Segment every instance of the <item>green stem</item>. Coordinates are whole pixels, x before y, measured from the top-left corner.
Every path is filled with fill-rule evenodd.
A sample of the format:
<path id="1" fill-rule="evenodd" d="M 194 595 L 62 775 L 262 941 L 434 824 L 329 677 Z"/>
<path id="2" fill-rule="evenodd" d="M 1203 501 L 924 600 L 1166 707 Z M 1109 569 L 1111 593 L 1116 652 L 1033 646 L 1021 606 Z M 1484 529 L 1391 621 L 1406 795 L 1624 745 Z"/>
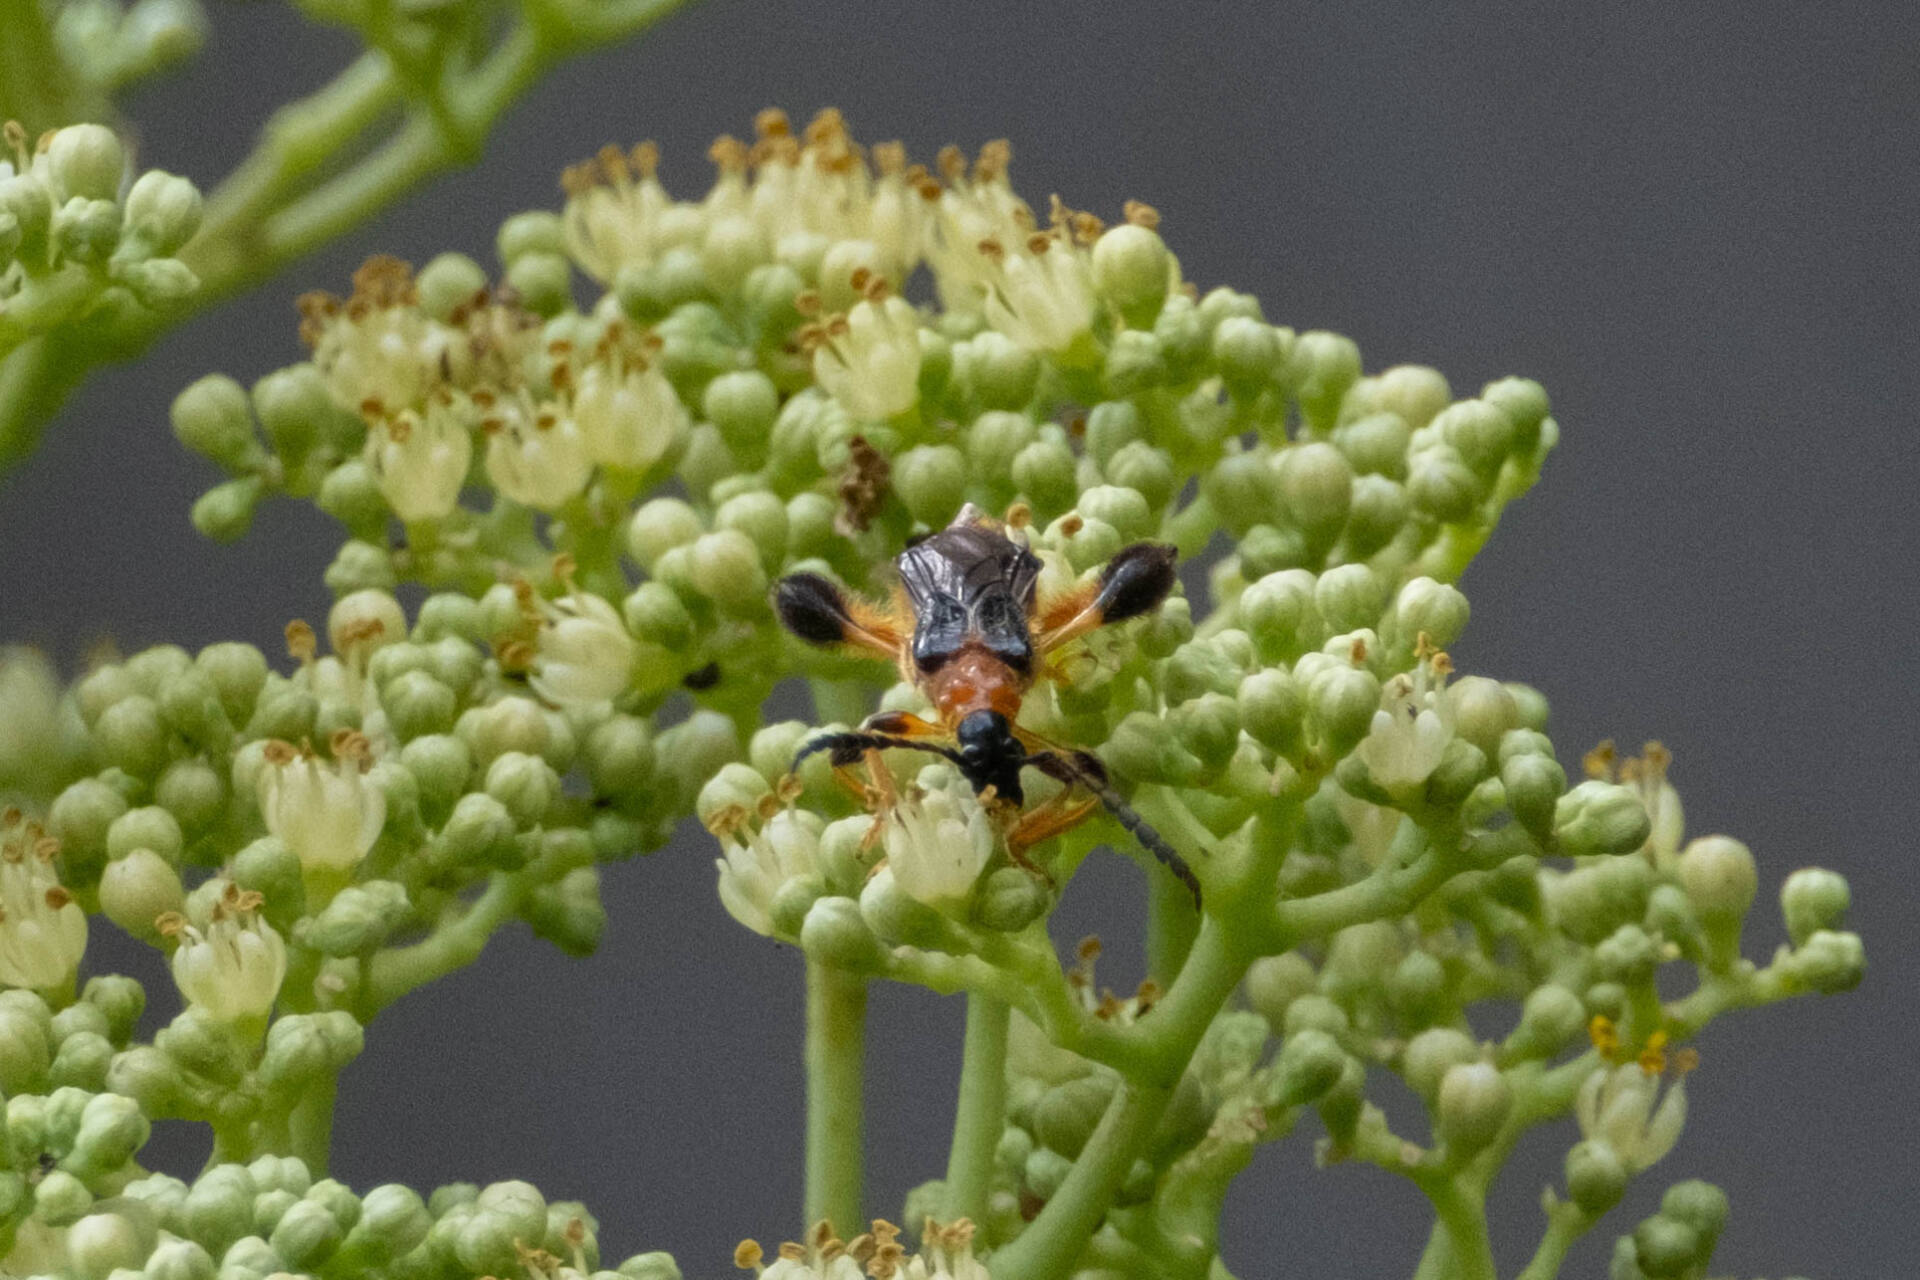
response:
<path id="1" fill-rule="evenodd" d="M 805 1228 L 825 1220 L 841 1239 L 852 1239 L 862 1227 L 864 1034 L 867 992 L 864 979 L 808 957 L 806 968 L 806 1030 L 807 1118 L 805 1164 Z"/>
<path id="2" fill-rule="evenodd" d="M 26 128 L 29 143 L 47 129 L 95 118 L 106 106 L 86 90 L 91 86 L 60 55 L 49 21 L 49 6 L 41 0 L 0 0 L 0 121 L 16 120 Z"/>
<path id="3" fill-rule="evenodd" d="M 1547 1228 L 1535 1253 L 1516 1280 L 1556 1280 L 1570 1247 L 1597 1221 L 1569 1202 L 1559 1202 L 1549 1208 Z"/>
<path id="4" fill-rule="evenodd" d="M 1413 1280 L 1447 1280 L 1455 1274 L 1453 1255 L 1448 1236 L 1443 1224 L 1436 1220 L 1431 1229 L 1414 1274 Z"/>
<path id="5" fill-rule="evenodd" d="M 1184 964 L 1199 930 L 1200 913 L 1186 887 L 1172 876 L 1156 868 L 1148 872 L 1147 974 L 1165 990 L 1172 982 Z"/>
<path id="6" fill-rule="evenodd" d="M 986 994 L 970 994 L 968 1002 L 958 1102 L 946 1178 L 946 1213 L 949 1221 L 967 1217 L 977 1223 L 985 1221 L 995 1154 L 1005 1125 L 1006 1081 L 1006 1058 L 1010 1018 L 1009 1005 Z"/>
<path id="7" fill-rule="evenodd" d="M 1172 1088 L 1124 1080 L 1068 1176 L 1032 1223 L 1014 1241 L 996 1251 L 988 1261 L 992 1280 L 1044 1280 L 1067 1275 L 1094 1232 L 1098 1229 L 1140 1150 L 1171 1098 Z"/>
<path id="8" fill-rule="evenodd" d="M 526 885 L 518 876 L 498 871 L 492 876 L 486 891 L 459 915 L 438 925 L 429 937 L 411 946 L 379 952 L 370 960 L 358 1017 L 364 1023 L 380 1010 L 420 986 L 476 960 L 491 935 L 517 910 Z"/>
<path id="9" fill-rule="evenodd" d="M 1462 1280 L 1497 1280 L 1483 1204 L 1479 1198 L 1469 1192 L 1459 1179 L 1449 1176 L 1438 1179 L 1419 1179 L 1420 1184 L 1429 1196 L 1445 1234 L 1452 1264 L 1447 1273 Z"/>
<path id="10" fill-rule="evenodd" d="M 330 1072 L 323 1074 L 320 1080 L 297 1103 L 289 1118 L 290 1153 L 303 1160 L 315 1178 L 326 1177 L 330 1152 L 332 1123 L 337 1093 L 337 1077 Z"/>

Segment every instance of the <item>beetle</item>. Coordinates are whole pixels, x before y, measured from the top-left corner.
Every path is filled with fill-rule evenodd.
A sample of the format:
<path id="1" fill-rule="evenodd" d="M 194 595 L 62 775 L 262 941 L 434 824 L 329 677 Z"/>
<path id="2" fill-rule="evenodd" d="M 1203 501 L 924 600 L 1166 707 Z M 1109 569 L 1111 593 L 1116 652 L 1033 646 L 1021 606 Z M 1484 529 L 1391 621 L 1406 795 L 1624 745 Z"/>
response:
<path id="1" fill-rule="evenodd" d="M 1025 866 L 1024 850 L 1073 827 L 1102 805 L 1189 890 L 1198 904 L 1200 885 L 1186 861 L 1112 788 L 1105 766 L 1090 752 L 1051 744 L 1016 724 L 1023 697 L 1041 675 L 1043 659 L 1069 642 L 1101 626 L 1143 616 L 1158 608 L 1175 584 L 1175 549 L 1155 542 L 1134 543 L 1117 552 L 1095 579 L 1052 601 L 1038 599 L 1039 559 L 999 523 L 967 503 L 947 527 L 909 546 L 897 559 L 898 591 L 884 608 L 847 592 L 821 574 L 799 571 L 774 584 L 774 608 L 783 626 L 801 640 L 820 647 L 857 649 L 888 659 L 932 704 L 937 722 L 899 711 L 873 714 L 855 731 L 823 735 L 806 744 L 794 762 L 825 751 L 836 769 L 846 769 L 869 753 L 898 748 L 926 751 L 951 761 L 1006 826 L 1009 853 Z M 1033 768 L 1063 784 L 1059 793 L 1023 814 L 1025 768 Z"/>

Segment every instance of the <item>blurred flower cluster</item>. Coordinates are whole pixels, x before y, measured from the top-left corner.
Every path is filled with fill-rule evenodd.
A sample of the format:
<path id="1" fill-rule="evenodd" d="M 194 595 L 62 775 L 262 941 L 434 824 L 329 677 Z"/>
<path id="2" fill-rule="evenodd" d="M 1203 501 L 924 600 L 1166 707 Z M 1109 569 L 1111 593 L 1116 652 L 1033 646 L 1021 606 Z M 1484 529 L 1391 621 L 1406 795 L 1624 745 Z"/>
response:
<path id="1" fill-rule="evenodd" d="M 1221 1203 L 1254 1151 L 1317 1113 L 1322 1162 L 1365 1162 L 1411 1181 L 1436 1211 L 1424 1276 L 1492 1277 L 1486 1193 L 1526 1131 L 1559 1122 L 1569 1149 L 1528 1279 L 1540 1280 L 1683 1135 L 1693 1036 L 1721 1012 L 1855 985 L 1865 965 L 1840 875 L 1797 870 L 1780 891 L 1787 942 L 1763 965 L 1741 945 L 1761 876 L 1745 843 L 1687 831 L 1665 749 L 1590 751 L 1571 787 L 1539 690 L 1462 668 L 1469 605 L 1454 583 L 1559 438 L 1544 390 L 1514 377 L 1461 396 L 1432 368 L 1366 370 L 1351 340 L 1272 324 L 1249 295 L 1187 285 L 1151 208 L 1129 201 L 1111 225 L 1054 199 L 1043 216 L 1014 192 L 1004 142 L 916 166 L 897 143 L 861 147 L 833 111 L 801 128 L 767 111 L 749 143 L 722 137 L 704 197 L 670 197 L 650 145 L 608 150 L 565 173 L 565 208 L 506 220 L 494 277 L 468 256 L 368 261 L 348 294 L 300 300 L 308 360 L 251 383 L 211 374 L 175 400 L 174 433 L 226 475 L 192 509 L 202 532 L 234 539 L 272 498 L 311 500 L 344 528 L 323 624 L 289 623 L 284 656 L 237 643 L 103 656 L 71 686 L 28 650 L 0 658 L 0 790 L 11 795 L 0 876 L 0 1088 L 7 1096 L 6 1270 L 80 1276 L 584 1276 L 597 1267 L 593 1219 L 520 1183 L 353 1193 L 325 1177 L 334 1084 L 376 1013 L 466 963 L 510 920 L 579 955 L 602 936 L 601 867 L 656 848 L 690 815 L 716 836 L 719 901 L 743 926 L 800 948 L 809 974 L 809 1213 L 820 1225 L 771 1261 L 745 1243 L 735 1261 L 768 1277 L 1222 1276 Z M 953 763 L 897 748 L 848 770 L 807 745 L 880 709 L 939 719 L 916 683 L 861 657 L 802 646 L 775 625 L 770 585 L 805 570 L 878 601 L 893 591 L 892 559 L 972 503 L 1039 559 L 1039 599 L 1069 598 L 1129 543 L 1162 541 L 1204 571 L 1144 618 L 1096 631 L 1054 655 L 1020 707 L 1021 732 L 1094 753 L 1114 803 L 1024 851 Z M 888 979 L 966 995 L 970 1008 L 952 1157 L 905 1205 L 919 1254 L 859 1204 L 859 1061 L 865 984 Z M 1146 966 L 1121 997 L 1096 982 L 1092 941 L 1063 958 L 1048 922 L 1084 857 L 1104 843 L 1144 864 Z M 1717 1189 L 1684 1182 L 1615 1251 L 1621 1280 L 1700 1276 L 1727 1215 Z M 142 988 L 117 975 L 79 980 L 91 914 L 168 954 L 180 1012 L 142 1040 Z M 152 1119 L 211 1125 L 215 1160 L 191 1186 L 134 1163 Z M 1180 853 L 1201 886 L 1198 905 L 1140 846 L 1144 826 Z M 793 679 L 812 697 L 812 720 L 765 721 L 763 703 Z M 1424 1104 L 1422 1128 L 1396 1133 L 1377 1100 L 1398 1088 Z M 661 1254 L 620 1266 L 634 1280 L 679 1274 Z M 1062 785 L 1034 776 L 1029 811 Z"/>

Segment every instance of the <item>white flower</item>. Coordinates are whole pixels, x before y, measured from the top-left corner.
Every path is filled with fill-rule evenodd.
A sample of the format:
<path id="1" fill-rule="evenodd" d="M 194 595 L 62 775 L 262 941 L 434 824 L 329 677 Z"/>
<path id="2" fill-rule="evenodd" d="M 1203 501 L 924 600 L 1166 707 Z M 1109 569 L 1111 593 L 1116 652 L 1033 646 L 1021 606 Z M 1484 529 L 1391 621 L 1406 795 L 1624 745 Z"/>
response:
<path id="1" fill-rule="evenodd" d="M 1006 176 L 1010 150 L 1002 140 L 983 146 L 970 178 L 958 150 L 951 148 L 941 154 L 940 166 L 948 188 L 938 194 L 925 242 L 925 252 L 943 304 L 949 309 L 978 313 L 989 285 L 989 267 L 979 248 L 983 243 L 1021 243 L 1037 229 L 1031 210 L 1013 191 Z"/>
<path id="2" fill-rule="evenodd" d="M 65 988 L 72 983 L 87 941 L 87 915 L 59 883 L 52 864 L 59 845 L 35 823 L 26 822 L 18 809 L 8 809 L 0 819 L 0 986 L 44 990 Z"/>
<path id="3" fill-rule="evenodd" d="M 835 316 L 810 330 L 810 340 L 814 342 L 813 367 L 817 382 L 856 419 L 881 420 L 905 411 L 918 402 L 918 379 L 921 361 L 918 316 L 906 301 L 878 290 L 880 298 L 857 303 L 845 317 Z"/>
<path id="4" fill-rule="evenodd" d="M 550 405 L 536 406 L 524 390 L 501 398 L 483 390 L 473 396 L 483 415 L 480 424 L 489 437 L 485 469 L 498 490 L 513 501 L 544 510 L 556 510 L 581 492 L 592 472 L 592 463 L 576 423 Z"/>
<path id="5" fill-rule="evenodd" d="M 870 1231 L 849 1242 L 839 1241 L 825 1222 L 815 1226 L 804 1243 L 794 1242 L 782 1245 L 772 1265 L 763 1265 L 764 1253 L 756 1241 L 745 1240 L 735 1249 L 735 1266 L 755 1273 L 759 1280 L 947 1280 L 988 1280 L 989 1270 L 973 1256 L 972 1241 L 977 1229 L 971 1221 L 963 1218 L 945 1226 L 928 1219 L 922 1230 L 922 1252 L 910 1256 L 899 1240 L 900 1228 L 883 1220 L 873 1220 Z"/>
<path id="6" fill-rule="evenodd" d="M 613 606 L 601 597 L 575 589 L 569 596 L 541 605 L 544 621 L 536 637 L 531 682 L 535 692 L 547 701 L 564 706 L 608 701 L 628 688 L 639 647 Z"/>
<path id="7" fill-rule="evenodd" d="M 473 448 L 470 430 L 474 415 L 471 403 L 459 393 L 441 390 L 430 397 L 424 413 L 409 409 L 370 423 L 364 449 L 365 460 L 387 502 L 403 522 L 442 519 L 454 510 L 471 463 Z"/>
<path id="8" fill-rule="evenodd" d="M 752 832 L 735 830 L 721 836 L 723 857 L 715 861 L 719 871 L 718 890 L 723 906 L 736 920 L 753 931 L 769 937 L 775 933 L 770 908 L 775 895 L 788 880 L 816 872 L 822 824 L 818 816 L 801 810 L 781 810 Z"/>
<path id="9" fill-rule="evenodd" d="M 367 738 L 345 729 L 334 736 L 330 762 L 280 741 L 269 742 L 257 782 L 259 807 L 267 828 L 299 859 L 303 869 L 337 876 L 359 864 L 379 836 L 386 817 L 385 793 L 365 780 L 363 772 L 368 752 Z"/>
<path id="10" fill-rule="evenodd" d="M 1087 252 L 1073 246 L 1066 236 L 1035 232 L 1016 243 L 991 236 L 978 244 L 986 290 L 983 310 L 989 325 L 1021 345 L 1038 352 L 1057 353 L 1065 351 L 1090 332 L 1095 304 Z"/>
<path id="11" fill-rule="evenodd" d="M 642 359 L 629 361 L 616 352 L 610 352 L 586 366 L 578 375 L 572 398 L 572 415 L 581 435 L 587 456 L 598 464 L 635 471 L 647 468 L 688 434 L 690 416 L 661 370 Z"/>
<path id="12" fill-rule="evenodd" d="M 344 301 L 326 293 L 312 293 L 301 297 L 302 337 L 313 349 L 313 364 L 319 369 L 335 402 L 347 410 L 392 412 L 423 404 L 459 347 L 454 331 L 428 317 L 417 307 L 414 283 L 409 265 L 394 257 L 376 256 L 355 271 L 352 296 Z"/>
<path id="13" fill-rule="evenodd" d="M 1661 1095 L 1659 1073 L 1634 1060 L 1617 1065 L 1597 1067 L 1582 1083 L 1575 1101 L 1575 1113 L 1584 1139 L 1605 1142 L 1619 1157 L 1632 1175 L 1654 1164 L 1670 1151 L 1679 1137 L 1686 1114 L 1684 1078 L 1678 1079 Z"/>
<path id="14" fill-rule="evenodd" d="M 991 818 L 969 784 L 955 769 L 944 763 L 927 767 L 886 813 L 883 837 L 889 865 L 899 888 L 917 901 L 936 906 L 950 905 L 964 900 L 995 850 L 998 836 Z"/>
<path id="15" fill-rule="evenodd" d="M 211 922 L 204 933 L 176 915 L 161 918 L 160 930 L 179 938 L 171 963 L 173 978 L 184 999 L 220 1020 L 231 1022 L 264 1018 L 272 1007 L 286 974 L 286 948 L 276 931 L 257 915 L 262 896 L 230 884 L 214 905 Z"/>
<path id="16" fill-rule="evenodd" d="M 597 157 L 566 170 L 562 180 L 568 197 L 562 216 L 563 246 L 584 272 L 605 285 L 623 265 L 651 263 L 666 246 L 664 215 L 673 208 L 673 200 L 657 180 L 658 147 L 644 142 L 627 154 L 614 147 L 603 148 Z"/>
<path id="17" fill-rule="evenodd" d="M 1443 688 L 1451 665 L 1445 654 L 1434 654 L 1420 661 L 1413 672 L 1396 675 L 1382 688 L 1382 708 L 1374 714 L 1369 734 L 1356 749 L 1375 783 L 1396 796 L 1424 784 L 1438 766 L 1455 733 L 1455 716 Z"/>

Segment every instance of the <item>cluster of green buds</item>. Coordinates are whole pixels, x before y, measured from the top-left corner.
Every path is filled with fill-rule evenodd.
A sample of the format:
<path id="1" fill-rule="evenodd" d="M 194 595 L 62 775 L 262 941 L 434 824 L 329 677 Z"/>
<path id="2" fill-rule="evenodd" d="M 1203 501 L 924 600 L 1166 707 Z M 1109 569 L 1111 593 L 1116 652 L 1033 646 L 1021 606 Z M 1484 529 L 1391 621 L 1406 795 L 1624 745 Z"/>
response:
<path id="1" fill-rule="evenodd" d="M 202 196 L 189 180 L 154 169 L 132 177 L 127 149 L 111 129 L 99 124 L 78 124 L 48 131 L 32 142 L 18 123 L 4 125 L 5 156 L 0 156 L 0 357 L 30 338 L 64 327 L 120 329 L 135 312 L 166 312 L 179 308 L 199 285 L 193 271 L 174 255 L 199 229 Z"/>
<path id="2" fill-rule="evenodd" d="M 912 166 L 898 145 L 858 146 L 832 111 L 800 131 L 768 111 L 750 143 L 720 139 L 712 190 L 680 202 L 659 184 L 653 147 L 609 151 L 566 173 L 564 211 L 517 214 L 500 229 L 498 281 L 465 255 L 366 264 L 348 296 L 301 300 L 310 360 L 243 386 L 215 374 L 174 402 L 175 434 L 228 475 L 194 506 L 203 532 L 238 537 L 268 495 L 310 499 L 345 526 L 325 632 L 290 624 L 286 670 L 246 644 L 158 648 L 98 666 L 62 695 L 27 655 L 0 662 L 0 698 L 39 717 L 29 729 L 0 723 L 0 783 L 19 793 L 24 894 L 0 926 L 0 961 L 23 926 L 66 939 L 81 907 L 168 951 L 185 1009 L 152 1045 L 91 1042 L 59 1082 L 213 1124 L 218 1160 L 324 1159 L 332 1083 L 374 1012 L 473 958 L 513 918 L 572 953 L 591 950 L 603 927 L 597 866 L 659 845 L 692 813 L 719 838 L 718 896 L 735 920 L 803 951 L 809 972 L 809 1235 L 764 1274 L 977 1276 L 976 1246 L 998 1276 L 1219 1274 L 1218 1212 L 1233 1174 L 1315 1108 L 1327 1161 L 1366 1161 L 1409 1179 L 1436 1207 L 1432 1274 L 1491 1277 L 1486 1191 L 1525 1130 L 1571 1114 L 1579 1129 L 1529 1280 L 1541 1280 L 1681 1134 L 1690 1039 L 1719 1012 L 1856 984 L 1865 964 L 1839 875 L 1801 870 L 1782 890 L 1789 943 L 1763 968 L 1740 945 L 1759 879 L 1748 848 L 1727 836 L 1687 837 L 1662 749 L 1627 762 L 1599 749 L 1570 788 L 1535 688 L 1455 669 L 1469 607 L 1454 583 L 1559 437 L 1541 387 L 1508 377 L 1460 399 L 1438 371 L 1406 365 L 1367 375 L 1349 339 L 1271 324 L 1250 296 L 1187 286 L 1149 207 L 1130 202 L 1115 226 L 1054 200 L 1044 222 L 1011 188 L 1005 143 Z M 804 570 L 878 602 L 908 542 L 945 526 L 972 503 L 1037 558 L 1036 615 L 1083 596 L 1122 547 L 1148 540 L 1212 561 L 1206 590 L 1059 647 L 1019 698 L 1022 731 L 1087 755 L 1068 781 L 1029 774 L 1024 815 L 977 793 L 954 759 L 892 746 L 847 769 L 813 745 L 879 709 L 941 721 L 915 671 L 798 644 L 775 624 L 770 584 Z M 961 1103 L 948 1175 L 916 1191 L 907 1220 L 939 1220 L 914 1259 L 879 1229 L 859 1236 L 860 1011 L 874 979 L 969 995 Z M 393 1275 L 554 1275 L 568 1254 L 513 1190 L 436 1197 Z M 1104 840 L 1146 864 L 1148 973 L 1124 1000 L 1096 986 L 1090 946 L 1064 965 L 1047 923 L 1084 857 Z M 1680 1189 L 1621 1254 L 1649 1278 L 1696 1274 L 1719 1231 L 1703 1191 Z M 304 1269 L 254 1209 L 254 1228 L 200 1249 Z M 1372 1097 L 1390 1073 L 1426 1104 L 1427 1133 L 1395 1134 Z M 763 701 L 788 677 L 806 679 L 820 724 L 760 722 Z M 66 1017 L 75 956 L 25 980 Z M 311 1230 L 346 1250 L 357 1227 L 327 1193 Z M 1193 896 L 1147 853 L 1191 869 Z M 1012 819 L 1056 818 L 1015 843 Z"/>

